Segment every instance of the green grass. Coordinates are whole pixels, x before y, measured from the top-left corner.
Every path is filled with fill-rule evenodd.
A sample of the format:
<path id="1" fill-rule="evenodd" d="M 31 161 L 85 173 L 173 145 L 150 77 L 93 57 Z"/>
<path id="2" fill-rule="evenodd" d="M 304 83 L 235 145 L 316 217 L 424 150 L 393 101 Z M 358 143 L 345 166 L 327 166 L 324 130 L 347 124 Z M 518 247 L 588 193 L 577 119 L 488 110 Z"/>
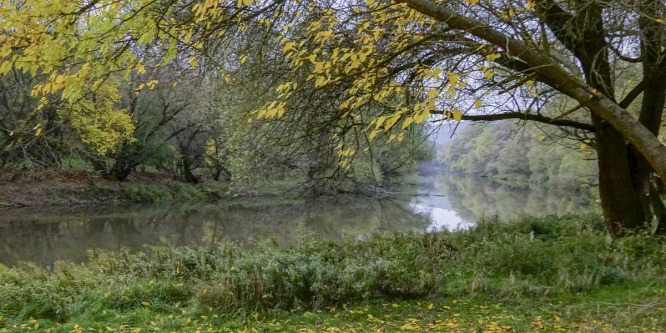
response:
<path id="1" fill-rule="evenodd" d="M 567 331 L 640 331 L 657 332 L 666 326 L 665 241 L 640 234 L 608 244 L 598 217 L 588 216 L 564 218 L 532 218 L 507 222 L 492 220 L 483 222 L 476 228 L 462 233 L 449 233 L 377 236 L 367 241 L 350 241 L 341 245 L 307 240 L 293 247 L 281 249 L 261 244 L 249 252 L 234 244 L 223 244 L 210 249 L 152 248 L 143 253 L 90 253 L 91 262 L 84 266 L 59 263 L 51 271 L 28 264 L 15 268 L 0 267 L 0 330 L 32 329 L 58 331 L 153 331 L 253 331 L 407 331 L 411 330 L 488 332 Z"/>
<path id="2" fill-rule="evenodd" d="M 158 331 L 192 332 L 196 331 L 271 332 L 325 332 L 387 332 L 410 331 L 453 332 L 553 332 L 557 331 L 612 332 L 662 332 L 666 324 L 666 316 L 664 296 L 639 294 L 627 298 L 624 291 L 610 291 L 605 289 L 590 294 L 591 299 L 546 302 L 524 298 L 510 300 L 499 300 L 478 295 L 461 298 L 425 298 L 418 300 L 399 300 L 388 302 L 365 302 L 349 304 L 309 311 L 301 310 L 278 312 L 256 312 L 248 314 L 230 314 L 220 313 L 213 308 L 202 309 L 180 304 L 146 303 L 127 311 L 100 310 L 87 313 L 62 323 L 35 318 L 22 321 L 10 321 L 5 323 L 8 330 L 49 329 L 53 332 L 115 331 L 119 332 Z M 616 296 L 621 301 L 605 302 L 609 296 Z"/>

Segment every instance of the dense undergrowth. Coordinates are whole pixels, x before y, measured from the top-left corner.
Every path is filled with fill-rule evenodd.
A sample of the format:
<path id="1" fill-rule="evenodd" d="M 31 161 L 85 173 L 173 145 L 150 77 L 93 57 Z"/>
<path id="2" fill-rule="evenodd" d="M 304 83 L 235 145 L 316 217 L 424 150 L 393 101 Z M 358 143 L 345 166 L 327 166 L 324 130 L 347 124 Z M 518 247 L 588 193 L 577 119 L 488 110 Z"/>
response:
<path id="1" fill-rule="evenodd" d="M 51 327 L 70 330 L 82 323 L 94 328 L 103 328 L 113 322 L 120 328 L 152 326 L 159 322 L 155 318 L 186 318 L 227 319 L 217 324 L 233 322 L 233 318 L 244 318 L 239 327 L 247 327 L 246 319 L 260 316 L 302 316 L 304 311 L 331 314 L 330 309 L 351 306 L 370 307 L 376 313 L 395 301 L 421 314 L 429 310 L 409 302 L 432 302 L 441 307 L 443 301 L 469 298 L 514 305 L 518 299 L 537 307 L 582 297 L 615 298 L 625 290 L 639 290 L 638 302 L 650 300 L 654 309 L 663 309 L 663 303 L 654 303 L 654 297 L 663 300 L 666 290 L 666 241 L 638 233 L 610 243 L 597 216 L 562 218 L 528 218 L 508 222 L 488 219 L 469 231 L 403 235 L 378 235 L 366 241 L 349 241 L 339 245 L 306 239 L 291 248 L 278 249 L 267 243 L 257 244 L 255 249 L 248 251 L 235 244 L 222 244 L 213 248 L 150 248 L 144 253 L 91 253 L 88 265 L 74 265 L 62 262 L 48 269 L 28 264 L 13 268 L 0 266 L 0 328 L 22 328 Z M 412 313 L 404 313 L 405 326 Z M 666 323 L 663 310 L 659 321 Z"/>

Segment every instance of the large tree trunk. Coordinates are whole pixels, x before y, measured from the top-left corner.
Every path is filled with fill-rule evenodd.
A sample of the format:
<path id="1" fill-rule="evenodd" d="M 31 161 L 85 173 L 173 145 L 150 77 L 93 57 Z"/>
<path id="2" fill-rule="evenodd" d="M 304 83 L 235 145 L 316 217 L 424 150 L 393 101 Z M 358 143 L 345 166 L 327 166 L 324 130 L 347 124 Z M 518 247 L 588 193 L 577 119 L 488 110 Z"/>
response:
<path id="1" fill-rule="evenodd" d="M 644 221 L 651 222 L 654 217 L 658 223 L 656 233 L 661 234 L 666 234 L 666 207 L 654 185 L 651 181 L 653 170 L 647 161 L 633 145 L 629 145 L 628 150 L 628 155 L 630 163 L 632 180 L 636 195 L 639 199 L 644 213 Z M 653 66 L 645 66 L 644 80 L 647 84 L 643 93 L 643 97 L 639 121 L 656 136 L 658 134 L 661 121 L 666 94 L 666 73 Z"/>
<path id="2" fill-rule="evenodd" d="M 643 81 L 645 85 L 639 118 L 639 122 L 657 137 L 662 120 L 664 105 L 666 101 L 666 64 L 663 51 L 664 42 L 663 38 L 664 32 L 662 24 L 648 17 L 640 17 L 639 22 L 641 34 L 641 49 L 643 72 Z M 647 221 L 652 221 L 653 217 L 657 220 L 656 234 L 666 234 L 666 208 L 657 189 L 651 181 L 653 169 L 645 158 L 640 154 L 636 148 L 632 145 L 629 150 L 634 163 L 634 169 L 632 174 L 634 183 L 645 208 L 645 217 Z M 662 15 L 665 5 L 663 0 L 643 0 L 640 6 L 642 13 L 653 13 L 658 16 Z"/>
<path id="3" fill-rule="evenodd" d="M 623 235 L 627 229 L 632 229 L 642 226 L 644 221 L 644 212 L 633 185 L 628 153 L 625 147 L 625 139 L 611 126 L 597 116 L 592 115 L 592 121 L 596 128 L 595 135 L 597 146 L 599 177 L 599 191 L 604 218 L 607 229 L 612 236 L 619 237 Z"/>

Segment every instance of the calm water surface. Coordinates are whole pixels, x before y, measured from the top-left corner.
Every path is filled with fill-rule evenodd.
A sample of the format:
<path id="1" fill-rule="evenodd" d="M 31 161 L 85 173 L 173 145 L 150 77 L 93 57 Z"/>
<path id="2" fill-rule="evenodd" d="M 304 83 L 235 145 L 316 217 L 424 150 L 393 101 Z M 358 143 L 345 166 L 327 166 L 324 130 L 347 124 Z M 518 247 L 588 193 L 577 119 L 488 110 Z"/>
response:
<path id="1" fill-rule="evenodd" d="M 481 217 L 495 216 L 510 218 L 525 215 L 559 215 L 592 209 L 595 201 L 588 191 L 556 189 L 541 186 L 511 186 L 476 177 L 441 175 L 419 177 L 419 185 L 405 191 L 400 195 L 388 198 L 371 198 L 360 196 L 327 197 L 308 200 L 282 201 L 258 199 L 203 205 L 182 204 L 167 206 L 119 206 L 25 208 L 0 210 L 0 263 L 11 266 L 23 261 L 49 266 L 59 259 L 85 263 L 88 249 L 115 250 L 123 248 L 140 250 L 144 245 L 166 243 L 178 246 L 207 246 L 224 241 L 234 241 L 250 245 L 254 242 L 269 239 L 280 245 L 293 243 L 304 237 L 330 241 L 341 241 L 345 239 L 364 239 L 376 233 L 393 232 L 427 232 L 447 229 L 452 231 L 472 226 Z"/>

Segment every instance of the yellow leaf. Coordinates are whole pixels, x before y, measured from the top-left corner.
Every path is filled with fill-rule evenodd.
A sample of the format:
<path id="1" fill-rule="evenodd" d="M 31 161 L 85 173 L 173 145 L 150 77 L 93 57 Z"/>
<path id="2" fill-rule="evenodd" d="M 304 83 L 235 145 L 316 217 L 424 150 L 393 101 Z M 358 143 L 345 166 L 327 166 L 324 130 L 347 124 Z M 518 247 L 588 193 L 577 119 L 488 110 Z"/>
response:
<path id="1" fill-rule="evenodd" d="M 542 135 L 543 136 L 538 137 L 538 141 L 543 141 L 546 137 Z"/>
<path id="2" fill-rule="evenodd" d="M 430 98 L 434 98 L 438 95 L 438 91 L 435 89 L 430 89 L 429 88 L 428 95 Z"/>
<path id="3" fill-rule="evenodd" d="M 480 99 L 476 99 L 475 102 L 475 106 L 476 108 L 480 108 L 482 105 L 482 101 Z"/>
<path id="4" fill-rule="evenodd" d="M 433 303 L 429 304 L 427 308 L 430 310 L 433 309 L 433 304 L 431 304 Z"/>
<path id="5" fill-rule="evenodd" d="M 380 131 L 379 130 L 375 130 L 373 131 L 372 131 L 368 138 L 369 140 L 373 140 Z"/>
<path id="6" fill-rule="evenodd" d="M 323 71 L 324 67 L 324 62 L 316 62 L 315 65 L 314 71 L 315 73 L 319 73 Z"/>
<path id="7" fill-rule="evenodd" d="M 413 118 L 416 123 L 421 123 L 425 121 L 428 117 L 430 113 L 431 112 L 427 109 L 420 112 L 416 115 Z"/>
<path id="8" fill-rule="evenodd" d="M 193 69 L 196 68 L 197 63 L 198 63 L 196 59 L 194 57 L 190 57 L 189 62 L 190 65 Z"/>
<path id="9" fill-rule="evenodd" d="M 486 55 L 486 59 L 490 62 L 491 62 L 501 57 L 501 54 L 497 53 L 493 54 L 491 54 L 487 56 Z"/>
<path id="10" fill-rule="evenodd" d="M 375 129 L 379 129 L 385 120 L 386 118 L 385 116 L 381 116 L 377 118 L 376 117 L 375 124 Z"/>
<path id="11" fill-rule="evenodd" d="M 402 129 L 406 129 L 408 126 L 414 122 L 414 118 L 413 117 L 409 117 L 405 119 L 402 125 Z"/>
<path id="12" fill-rule="evenodd" d="M 456 108 L 456 109 L 453 110 L 453 117 L 456 121 L 460 122 L 462 118 L 462 112 L 461 110 Z"/>
<path id="13" fill-rule="evenodd" d="M 145 301 L 142 301 L 141 304 L 145 306 L 149 306 L 151 304 Z"/>
<path id="14" fill-rule="evenodd" d="M 325 76 L 318 76 L 315 81 L 315 87 L 324 86 L 322 85 L 326 84 L 327 80 Z"/>
<path id="15" fill-rule="evenodd" d="M 658 23 L 662 23 L 665 21 L 663 19 L 659 18 L 654 20 Z"/>
<path id="16" fill-rule="evenodd" d="M 385 121 L 384 128 L 385 132 L 391 129 L 395 123 L 399 120 L 401 116 L 400 114 L 395 114 L 397 115 L 394 115 Z"/>
<path id="17" fill-rule="evenodd" d="M 146 69 L 145 68 L 141 63 L 137 63 L 135 67 L 135 68 L 139 74 L 144 74 L 146 73 Z"/>

